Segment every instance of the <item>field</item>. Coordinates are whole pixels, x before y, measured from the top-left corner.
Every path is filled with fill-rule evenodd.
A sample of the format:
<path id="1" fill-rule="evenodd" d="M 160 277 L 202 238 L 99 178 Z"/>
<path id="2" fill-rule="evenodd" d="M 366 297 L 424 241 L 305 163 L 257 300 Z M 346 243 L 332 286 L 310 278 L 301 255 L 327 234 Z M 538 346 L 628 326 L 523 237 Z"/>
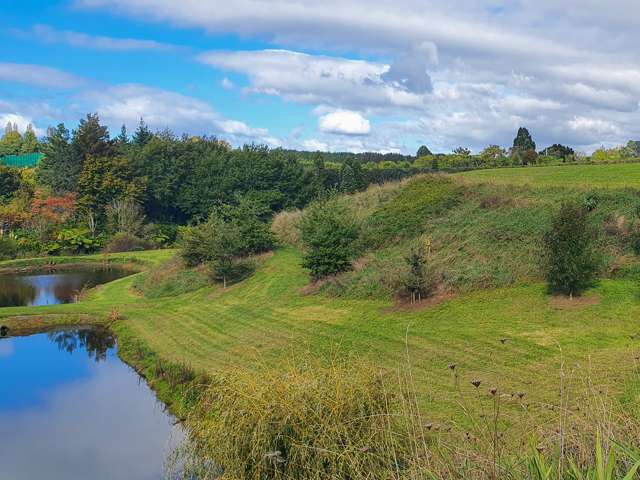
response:
<path id="1" fill-rule="evenodd" d="M 0 309 L 0 323 L 15 333 L 29 333 L 47 326 L 81 323 L 111 323 L 126 342 L 140 340 L 154 357 L 213 375 L 238 368 L 276 372 L 280 367 L 310 356 L 326 364 L 336 359 L 364 359 L 391 372 L 411 373 L 422 415 L 430 421 L 466 427 L 485 414 L 490 389 L 495 387 L 506 400 L 501 411 L 503 426 L 514 442 L 528 441 L 534 431 L 544 438 L 557 425 L 559 396 L 571 412 L 585 406 L 585 394 L 620 402 L 627 412 L 637 411 L 640 398 L 638 363 L 640 356 L 640 306 L 639 263 L 628 243 L 639 200 L 636 190 L 612 188 L 597 189 L 597 207 L 591 217 L 599 229 L 597 245 L 606 260 L 599 283 L 582 297 L 571 299 L 548 296 L 540 272 L 540 241 L 551 214 L 566 198 L 585 199 L 585 186 L 606 186 L 587 179 L 604 173 L 622 182 L 623 170 L 634 165 L 508 169 L 493 172 L 496 183 L 483 181 L 492 171 L 474 172 L 460 176 L 428 176 L 376 188 L 344 198 L 361 223 L 367 245 L 354 271 L 342 275 L 324 285 L 310 288 L 308 273 L 301 266 L 300 248 L 284 245 L 260 260 L 253 276 L 226 289 L 189 280 L 202 278 L 196 271 L 176 277 L 175 251 L 165 250 L 115 255 L 56 259 L 61 263 L 114 261 L 131 264 L 154 272 L 141 272 L 94 289 L 78 304 L 45 307 Z M 394 294 L 394 285 L 410 246 L 427 240 L 432 249 L 430 261 L 439 277 L 438 292 L 434 298 L 414 307 L 402 302 Z M 595 169 L 568 187 L 558 188 L 546 182 L 546 171 L 580 173 Z M 163 288 L 145 295 L 138 289 L 148 278 L 180 278 L 175 290 Z M 0 270 L 50 263 L 42 259 L 0 262 Z M 508 178 L 528 178 L 536 178 L 536 185 L 504 185 Z M 171 388 L 160 384 L 161 396 Z M 154 359 L 147 373 L 158 369 Z"/>
<path id="2" fill-rule="evenodd" d="M 586 189 L 595 188 L 640 188 L 640 163 L 627 163 L 625 164 L 586 165 L 552 166 L 520 168 L 507 168 L 471 171 L 459 174 L 459 176 L 473 182 L 487 182 L 499 184 L 527 185 L 538 186 L 577 187 Z"/>

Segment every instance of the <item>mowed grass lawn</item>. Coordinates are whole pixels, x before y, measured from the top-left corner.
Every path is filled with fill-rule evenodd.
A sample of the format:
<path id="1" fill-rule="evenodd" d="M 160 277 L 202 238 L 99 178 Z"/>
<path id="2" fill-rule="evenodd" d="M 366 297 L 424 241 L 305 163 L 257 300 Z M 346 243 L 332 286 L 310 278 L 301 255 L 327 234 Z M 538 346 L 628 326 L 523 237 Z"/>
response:
<path id="1" fill-rule="evenodd" d="M 409 357 L 422 404 L 436 416 L 448 416 L 458 401 L 449 364 L 455 363 L 462 391 L 472 393 L 471 379 L 482 380 L 482 390 L 494 385 L 504 392 L 524 392 L 531 402 L 557 402 L 561 364 L 569 377 L 572 370 L 579 370 L 578 378 L 588 374 L 600 385 L 618 395 L 635 396 L 635 358 L 640 350 L 640 287 L 631 280 L 604 280 L 590 295 L 594 301 L 562 308 L 554 307 L 540 284 L 466 294 L 439 304 L 416 310 L 398 310 L 386 301 L 339 299 L 300 293 L 308 281 L 298 251 L 282 248 L 269 257 L 252 278 L 225 290 L 213 286 L 176 297 L 148 300 L 131 291 L 132 277 L 124 278 L 95 289 L 86 300 L 78 304 L 47 307 L 0 309 L 0 318 L 24 314 L 43 314 L 54 313 L 107 315 L 112 307 L 117 307 L 127 326 L 165 359 L 186 363 L 211 373 L 233 366 L 251 367 L 263 363 L 275 366 L 309 353 L 324 358 L 353 355 L 364 356 L 385 367 L 406 370 Z"/>
<path id="2" fill-rule="evenodd" d="M 628 164 L 584 165 L 572 165 L 537 167 L 504 168 L 472 171 L 461 173 L 456 175 L 468 180 L 501 184 L 590 188 L 640 188 L 640 163 L 630 163 Z"/>

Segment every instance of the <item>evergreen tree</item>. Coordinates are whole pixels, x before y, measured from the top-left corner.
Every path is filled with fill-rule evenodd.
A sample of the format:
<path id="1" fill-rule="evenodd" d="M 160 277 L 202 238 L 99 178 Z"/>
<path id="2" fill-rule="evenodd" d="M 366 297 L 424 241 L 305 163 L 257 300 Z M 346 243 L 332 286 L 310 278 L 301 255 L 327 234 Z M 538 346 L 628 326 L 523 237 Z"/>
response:
<path id="1" fill-rule="evenodd" d="M 77 172 L 80 172 L 81 164 L 73 154 L 71 147 L 69 131 L 62 122 L 56 128 L 50 127 L 48 128 L 46 140 L 43 146 L 43 152 L 45 156 L 38 166 L 37 173 L 38 181 L 44 185 L 50 187 L 54 193 L 58 194 L 62 193 L 75 191 Z"/>
<path id="2" fill-rule="evenodd" d="M 418 158 L 432 155 L 432 153 L 428 147 L 424 145 L 421 145 L 417 151 L 416 156 Z"/>
<path id="3" fill-rule="evenodd" d="M 116 142 L 120 147 L 129 143 L 128 133 L 125 124 L 123 124 L 121 128 L 120 134 L 116 137 Z"/>
<path id="4" fill-rule="evenodd" d="M 38 141 L 37 137 L 34 131 L 32 124 L 29 124 L 26 130 L 22 140 L 21 150 L 20 153 L 23 154 L 27 154 L 37 152 L 39 148 Z"/>
<path id="5" fill-rule="evenodd" d="M 142 118 L 141 117 L 139 125 L 134 134 L 132 140 L 135 145 L 141 147 L 145 146 L 154 136 Z"/>
<path id="6" fill-rule="evenodd" d="M 356 160 L 348 159 L 342 166 L 340 174 L 340 189 L 342 192 L 351 193 L 362 190 L 366 185 L 364 177 L 360 163 Z"/>
<path id="7" fill-rule="evenodd" d="M 5 129 L 5 133 L 0 142 L 0 156 L 9 155 L 16 155 L 20 153 L 22 145 L 22 137 L 18 130 L 18 126 L 14 123 L 8 122 L 8 123 Z"/>
<path id="8" fill-rule="evenodd" d="M 599 260 L 593 247 L 594 231 L 589 223 L 588 210 L 585 206 L 574 201 L 563 203 L 558 213 L 553 220 L 551 227 L 544 237 L 544 243 L 546 251 L 546 275 L 549 291 L 571 296 L 579 294 L 593 283 L 598 270 Z"/>
<path id="9" fill-rule="evenodd" d="M 108 128 L 100 124 L 98 114 L 88 114 L 85 119 L 80 120 L 78 128 L 73 131 L 72 145 L 73 153 L 83 162 L 87 156 L 92 156 L 96 157 L 109 155 L 112 151 Z"/>
<path id="10" fill-rule="evenodd" d="M 515 138 L 513 142 L 513 147 L 512 152 L 515 154 L 523 154 L 530 150 L 536 150 L 536 145 L 527 129 L 523 127 L 520 127 Z"/>

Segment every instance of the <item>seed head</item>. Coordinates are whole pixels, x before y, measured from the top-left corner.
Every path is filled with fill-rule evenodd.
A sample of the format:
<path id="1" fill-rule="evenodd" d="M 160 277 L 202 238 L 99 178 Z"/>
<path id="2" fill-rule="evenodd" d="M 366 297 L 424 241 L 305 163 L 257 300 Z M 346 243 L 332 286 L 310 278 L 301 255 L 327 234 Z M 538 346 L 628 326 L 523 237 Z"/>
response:
<path id="1" fill-rule="evenodd" d="M 482 383 L 481 380 L 480 380 L 474 379 L 476 380 L 472 380 L 471 383 L 474 387 L 479 388 L 479 387 L 481 384 Z"/>
<path id="2" fill-rule="evenodd" d="M 457 365 L 454 363 L 452 363 L 448 365 L 448 368 L 453 371 L 454 370 L 455 370 Z"/>

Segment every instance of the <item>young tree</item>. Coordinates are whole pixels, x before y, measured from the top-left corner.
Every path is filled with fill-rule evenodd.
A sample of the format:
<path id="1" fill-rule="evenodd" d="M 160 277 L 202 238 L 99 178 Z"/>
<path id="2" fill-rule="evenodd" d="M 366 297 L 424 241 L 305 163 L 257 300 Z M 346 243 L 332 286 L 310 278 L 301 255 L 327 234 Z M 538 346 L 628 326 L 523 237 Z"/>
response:
<path id="1" fill-rule="evenodd" d="M 366 185 L 360 163 L 356 160 L 348 159 L 342 166 L 340 173 L 341 178 L 340 181 L 340 191 L 348 193 L 353 193 L 362 190 Z"/>
<path id="2" fill-rule="evenodd" d="M 549 291 L 570 296 L 578 295 L 592 285 L 598 271 L 599 261 L 593 248 L 593 241 L 594 233 L 589 223 L 588 212 L 584 205 L 573 201 L 563 203 L 558 213 L 553 219 L 551 227 L 544 237 L 544 242 L 546 257 L 546 277 Z"/>
<path id="3" fill-rule="evenodd" d="M 145 221 L 145 216 L 139 204 L 132 197 L 122 197 L 113 200 L 106 208 L 107 217 L 110 228 L 114 233 L 120 232 L 133 236 L 139 236 L 142 232 Z"/>
<path id="4" fill-rule="evenodd" d="M 6 127 L 4 136 L 0 140 L 0 156 L 9 155 L 14 155 L 19 154 L 22 146 L 22 135 L 19 133 L 17 124 L 8 122 Z"/>
<path id="5" fill-rule="evenodd" d="M 404 283 L 405 288 L 409 292 L 411 304 L 421 301 L 423 297 L 427 296 L 431 291 L 432 287 L 427 268 L 427 252 L 424 244 L 411 250 L 410 255 L 404 258 L 409 268 Z"/>
<path id="6" fill-rule="evenodd" d="M 352 262 L 357 254 L 356 242 L 359 236 L 359 228 L 354 220 L 354 216 L 340 200 L 335 197 L 325 201 L 318 201 L 310 205 L 305 212 L 300 222 L 301 239 L 304 246 L 303 266 L 310 270 L 313 279 L 319 279 L 326 276 L 349 270 Z"/>

